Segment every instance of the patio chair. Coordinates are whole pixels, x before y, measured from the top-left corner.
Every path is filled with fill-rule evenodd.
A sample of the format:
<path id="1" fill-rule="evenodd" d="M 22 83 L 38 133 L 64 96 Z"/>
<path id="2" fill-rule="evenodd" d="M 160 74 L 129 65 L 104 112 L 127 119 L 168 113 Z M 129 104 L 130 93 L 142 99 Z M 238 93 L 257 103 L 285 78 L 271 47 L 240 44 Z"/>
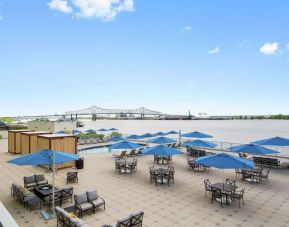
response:
<path id="1" fill-rule="evenodd" d="M 210 179 L 206 179 L 204 180 L 205 190 L 205 198 L 207 196 L 207 192 L 211 193 L 212 191 L 211 184 L 209 180 Z"/>
<path id="2" fill-rule="evenodd" d="M 154 156 L 154 163 L 159 163 L 159 161 L 160 161 L 162 157 L 155 155 Z"/>
<path id="3" fill-rule="evenodd" d="M 220 202 L 220 205 L 222 208 L 223 204 L 223 200 L 222 202 L 223 194 L 221 190 L 222 189 L 212 188 L 211 188 L 211 192 L 212 196 L 211 198 L 211 202 L 212 204 L 214 200 L 216 200 Z"/>
<path id="4" fill-rule="evenodd" d="M 95 190 L 90 190 L 86 192 L 87 196 L 88 202 L 92 204 L 94 209 L 96 209 L 98 207 L 103 206 L 105 211 L 105 200 L 102 198 L 97 194 L 97 190 L 93 189 Z"/>
<path id="5" fill-rule="evenodd" d="M 268 177 L 270 172 L 271 171 L 267 170 L 267 173 L 263 174 L 263 173 L 259 175 L 259 177 L 261 181 L 264 180 L 265 180 L 267 184 L 268 182 Z"/>
<path id="6" fill-rule="evenodd" d="M 45 178 L 44 174 L 35 174 L 34 177 L 35 177 L 35 181 L 37 185 L 38 186 L 47 185 L 48 183 L 48 182 Z"/>
<path id="7" fill-rule="evenodd" d="M 236 198 L 239 202 L 239 209 L 240 207 L 240 203 L 242 199 L 243 205 L 244 207 L 244 194 L 245 188 L 244 188 L 240 191 L 236 191 L 230 195 L 230 198 L 234 201 Z"/>
<path id="8" fill-rule="evenodd" d="M 131 150 L 129 154 L 126 155 L 132 157 L 136 155 L 136 150 L 134 148 L 133 150 Z"/>
<path id="9" fill-rule="evenodd" d="M 236 187 L 236 180 L 228 179 L 226 179 L 225 183 L 230 185 Z"/>
<path id="10" fill-rule="evenodd" d="M 61 205 L 62 205 L 62 190 L 58 190 L 60 191 L 54 192 L 54 200 L 55 204 L 58 203 Z M 49 208 L 51 207 L 53 200 L 53 193 L 50 193 L 48 198 L 45 201 L 44 199 L 44 204 L 48 203 Z"/>
<path id="11" fill-rule="evenodd" d="M 93 204 L 88 201 L 87 194 L 86 192 L 76 195 L 74 195 L 74 198 L 75 204 L 77 207 L 79 211 L 79 216 L 82 217 L 83 212 L 91 211 L 92 210 L 94 214 L 95 212 Z"/>
<path id="12" fill-rule="evenodd" d="M 142 224 L 144 213 L 143 211 L 138 211 L 131 214 L 131 225 L 129 226 L 137 227 L 141 227 L 142 225 Z"/>
<path id="13" fill-rule="evenodd" d="M 67 172 L 67 183 L 72 182 L 77 182 L 78 184 L 78 172 Z"/>
<path id="14" fill-rule="evenodd" d="M 29 176 L 24 176 L 24 187 L 28 189 L 29 190 L 33 190 L 37 185 L 37 183 L 35 181 L 35 176 L 33 175 Z"/>
<path id="15" fill-rule="evenodd" d="M 66 187 L 68 188 L 64 188 L 62 189 L 61 200 L 61 206 L 63 202 L 63 201 L 67 200 L 71 200 L 72 203 L 73 193 L 73 187 Z"/>
<path id="16" fill-rule="evenodd" d="M 166 159 L 167 161 L 167 163 L 172 163 L 172 156 L 170 155 L 166 157 L 168 158 Z"/>
<path id="17" fill-rule="evenodd" d="M 237 179 L 238 175 L 242 175 L 242 170 L 240 169 L 235 169 L 236 177 Z"/>
<path id="18" fill-rule="evenodd" d="M 168 185 L 169 185 L 171 181 L 174 185 L 174 175 L 175 171 L 174 170 L 170 170 L 168 175 L 165 176 L 165 177 L 167 180 Z"/>

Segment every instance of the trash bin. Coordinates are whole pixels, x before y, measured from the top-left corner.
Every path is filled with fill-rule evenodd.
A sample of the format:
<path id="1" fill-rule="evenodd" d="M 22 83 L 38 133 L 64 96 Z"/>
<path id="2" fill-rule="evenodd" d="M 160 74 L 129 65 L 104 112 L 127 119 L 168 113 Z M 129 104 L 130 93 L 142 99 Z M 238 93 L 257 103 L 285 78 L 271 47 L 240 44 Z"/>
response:
<path id="1" fill-rule="evenodd" d="M 78 158 L 80 159 L 76 160 L 76 168 L 79 169 L 83 169 L 84 163 L 84 159 L 82 158 Z"/>

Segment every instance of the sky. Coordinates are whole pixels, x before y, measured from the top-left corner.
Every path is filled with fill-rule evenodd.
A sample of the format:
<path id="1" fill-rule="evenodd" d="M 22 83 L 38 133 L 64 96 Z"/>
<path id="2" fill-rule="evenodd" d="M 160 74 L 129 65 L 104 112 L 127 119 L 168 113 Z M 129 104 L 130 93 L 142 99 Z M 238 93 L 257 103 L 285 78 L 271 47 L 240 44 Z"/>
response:
<path id="1" fill-rule="evenodd" d="M 82 109 L 92 106 L 98 106 L 106 108 L 136 108 L 142 106 L 169 114 L 187 114 L 190 109 L 192 114 L 203 113 L 210 115 L 263 114 L 289 114 L 289 13 L 289 0 L 213 0 L 67 0 L 0 0 L 0 93 L 1 101 L 0 116 L 32 115 L 62 113 L 66 111 Z"/>

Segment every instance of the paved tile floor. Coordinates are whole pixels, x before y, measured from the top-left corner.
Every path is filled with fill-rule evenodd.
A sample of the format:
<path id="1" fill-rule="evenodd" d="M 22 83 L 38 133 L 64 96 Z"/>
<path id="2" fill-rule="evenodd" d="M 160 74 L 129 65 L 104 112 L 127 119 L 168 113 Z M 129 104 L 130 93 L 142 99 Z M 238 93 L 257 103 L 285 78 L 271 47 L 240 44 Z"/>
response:
<path id="1" fill-rule="evenodd" d="M 79 184 L 72 184 L 76 194 L 95 187 L 101 196 L 106 200 L 106 210 L 99 208 L 95 214 L 85 214 L 82 219 L 91 226 L 99 226 L 113 222 L 119 218 L 139 209 L 144 210 L 144 227 L 176 226 L 220 226 L 224 227 L 273 226 L 289 226 L 289 169 L 273 170 L 270 173 L 269 183 L 257 184 L 243 183 L 238 179 L 237 186 L 246 188 L 245 195 L 245 206 L 239 209 L 237 203 L 221 208 L 217 202 L 211 203 L 209 197 L 205 198 L 203 180 L 209 178 L 212 183 L 235 177 L 234 171 L 213 169 L 208 173 L 194 173 L 188 171 L 185 154 L 173 157 L 173 165 L 175 169 L 175 184 L 171 186 L 150 184 L 148 167 L 153 165 L 153 156 L 139 157 L 137 173 L 132 175 L 119 175 L 114 173 L 114 160 L 111 154 L 85 154 L 84 169 L 79 171 Z M 22 167 L 9 164 L 5 162 L 15 156 L 4 152 L 3 144 L 0 144 L 0 164 L 1 168 L 0 175 L 1 182 L 0 191 L 0 198 L 20 226 L 56 226 L 56 220 L 44 221 L 39 210 L 28 211 L 10 196 L 10 186 L 13 181 L 23 185 L 23 176 L 41 172 L 45 173 L 47 178 L 51 183 L 51 174 L 39 167 Z M 56 186 L 66 186 L 66 173 L 69 169 L 58 171 L 56 178 Z M 66 202 L 63 207 L 69 206 L 71 202 Z"/>

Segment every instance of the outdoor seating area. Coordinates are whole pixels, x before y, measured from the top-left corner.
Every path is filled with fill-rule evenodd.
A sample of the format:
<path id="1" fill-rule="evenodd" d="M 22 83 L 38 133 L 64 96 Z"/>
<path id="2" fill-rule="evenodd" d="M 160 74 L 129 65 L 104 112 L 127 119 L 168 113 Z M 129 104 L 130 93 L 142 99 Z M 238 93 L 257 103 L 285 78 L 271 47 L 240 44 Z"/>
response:
<path id="1" fill-rule="evenodd" d="M 280 160 L 279 160 L 275 158 L 259 157 L 254 156 L 253 159 L 254 163 L 259 166 L 263 167 L 272 168 L 280 168 Z"/>
<path id="2" fill-rule="evenodd" d="M 82 217 L 83 213 L 86 212 L 92 211 L 94 214 L 97 207 L 103 206 L 103 207 L 105 211 L 105 200 L 101 197 L 98 194 L 96 190 L 90 190 L 83 193 L 76 195 L 74 195 L 75 206 L 76 206 L 79 212 L 79 217 Z"/>
<path id="3" fill-rule="evenodd" d="M 157 164 L 163 164 L 161 165 L 167 164 L 171 164 L 172 162 L 172 156 L 170 155 L 166 156 L 158 155 L 154 155 L 154 163 Z"/>
<path id="4" fill-rule="evenodd" d="M 205 189 L 205 198 L 209 192 L 210 196 L 211 194 L 211 204 L 215 201 L 219 202 L 221 207 L 223 207 L 223 204 L 230 205 L 228 204 L 234 203 L 237 199 L 239 208 L 241 207 L 241 201 L 244 207 L 244 196 L 245 188 L 241 188 L 241 189 L 236 185 L 236 181 L 232 179 L 226 179 L 225 182 L 218 182 L 211 184 L 209 179 L 205 179 L 204 181 Z"/>
<path id="5" fill-rule="evenodd" d="M 200 172 L 207 172 L 209 171 L 211 167 L 201 164 L 196 163 L 195 160 L 197 159 L 193 158 L 189 158 L 188 157 L 187 162 L 189 169 L 189 171 Z"/>
<path id="6" fill-rule="evenodd" d="M 206 151 L 202 149 L 199 149 L 191 147 L 186 147 L 187 152 L 190 156 L 197 157 L 206 156 Z"/>
<path id="7" fill-rule="evenodd" d="M 104 225 L 101 227 L 141 227 L 142 225 L 144 213 L 143 211 L 137 211 L 135 212 L 130 214 L 119 219 L 115 222 L 111 224 Z"/>
<path id="8" fill-rule="evenodd" d="M 138 160 L 136 159 L 115 159 L 115 173 L 122 174 L 132 174 L 137 172 L 137 166 Z"/>
<path id="9" fill-rule="evenodd" d="M 268 170 L 263 170 L 263 168 L 255 168 L 250 170 L 244 169 L 241 170 L 242 181 L 247 181 L 251 183 L 260 183 L 264 182 L 268 183 L 269 179 L 269 175 L 270 171 Z"/>
<path id="10" fill-rule="evenodd" d="M 24 187 L 28 189 L 29 190 L 34 190 L 35 187 L 48 184 L 48 181 L 45 179 L 44 174 L 34 174 L 36 175 L 26 176 L 24 178 Z"/>
<path id="11" fill-rule="evenodd" d="M 175 171 L 173 166 L 169 166 L 165 168 L 163 167 L 159 167 L 151 166 L 153 167 L 149 167 L 150 177 L 150 183 L 153 183 L 154 181 L 155 185 L 156 185 L 160 183 L 161 184 L 167 183 L 168 187 L 172 182 L 173 184 L 175 183 L 174 178 Z"/>

